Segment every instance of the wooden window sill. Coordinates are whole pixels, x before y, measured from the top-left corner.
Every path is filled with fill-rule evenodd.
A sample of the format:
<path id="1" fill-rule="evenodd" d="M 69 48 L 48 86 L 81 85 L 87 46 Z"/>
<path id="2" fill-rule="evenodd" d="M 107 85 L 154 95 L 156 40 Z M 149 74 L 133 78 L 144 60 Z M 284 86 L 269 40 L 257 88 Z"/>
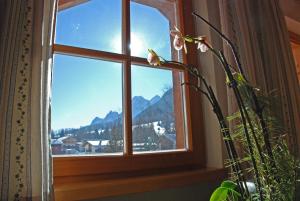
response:
<path id="1" fill-rule="evenodd" d="M 201 182 L 218 181 L 226 177 L 226 169 L 205 168 L 207 169 L 183 171 L 172 173 L 157 174 L 150 176 L 141 176 L 129 178 L 115 179 L 107 179 L 95 181 L 85 181 L 65 183 L 57 183 L 54 185 L 55 201 L 68 201 L 79 200 L 94 199 L 104 197 L 121 195 L 126 194 L 135 193 L 158 190 L 165 188 L 177 187 L 184 185 L 189 185 L 194 183 Z"/>

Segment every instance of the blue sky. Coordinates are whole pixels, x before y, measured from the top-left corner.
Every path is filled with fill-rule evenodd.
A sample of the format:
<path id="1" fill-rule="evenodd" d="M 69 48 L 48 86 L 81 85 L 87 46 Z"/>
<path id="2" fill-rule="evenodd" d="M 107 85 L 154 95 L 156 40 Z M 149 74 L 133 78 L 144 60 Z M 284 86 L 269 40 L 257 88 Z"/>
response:
<path id="1" fill-rule="evenodd" d="M 52 129 L 69 128 L 76 128 L 90 124 L 93 118 L 97 116 L 103 118 L 110 110 L 122 112 L 122 65 L 119 63 L 62 55 L 55 55 L 54 60 L 54 66 L 52 92 Z M 56 43 L 119 53 L 121 52 L 121 0 L 92 0 L 87 3 L 59 12 L 57 18 Z M 171 52 L 170 48 L 169 23 L 166 18 L 155 9 L 135 3 L 131 3 L 131 36 L 132 40 L 131 47 L 132 55 L 142 57 L 147 57 L 147 48 L 152 48 L 165 58 L 169 59 Z M 132 96 L 142 96 L 149 99 L 156 95 L 162 95 L 165 87 L 172 86 L 172 76 L 171 71 L 148 68 L 137 66 L 132 66 Z"/>

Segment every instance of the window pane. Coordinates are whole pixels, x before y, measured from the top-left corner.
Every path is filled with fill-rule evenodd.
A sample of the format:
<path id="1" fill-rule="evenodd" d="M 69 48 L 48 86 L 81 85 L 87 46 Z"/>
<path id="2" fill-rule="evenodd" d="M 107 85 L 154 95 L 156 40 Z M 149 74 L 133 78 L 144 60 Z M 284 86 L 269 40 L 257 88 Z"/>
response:
<path id="1" fill-rule="evenodd" d="M 131 12 L 131 55 L 146 58 L 148 53 L 148 48 L 154 49 L 158 54 L 168 60 L 173 59 L 174 61 L 177 57 L 177 52 L 171 49 L 171 44 L 170 29 L 172 29 L 176 23 L 176 6 L 175 1 L 173 2 L 165 0 L 153 1 L 135 0 L 131 2 L 130 6 Z"/>
<path id="2" fill-rule="evenodd" d="M 60 1 L 60 9 L 57 15 L 56 24 L 56 38 L 55 43 L 60 44 L 80 47 L 100 50 L 118 53 L 121 53 L 121 0 L 91 0 L 89 1 L 81 1 L 84 3 L 75 3 L 79 1 L 74 1 L 74 5 L 70 6 L 70 5 L 65 6 L 65 1 Z"/>
<path id="3" fill-rule="evenodd" d="M 52 121 L 51 142 L 53 154 L 98 154 L 123 152 L 122 107 L 122 64 L 98 60 L 70 56 L 60 55 L 55 55 L 54 62 L 52 92 Z"/>
<path id="4" fill-rule="evenodd" d="M 133 134 L 133 152 L 148 151 L 155 151 L 181 149 L 186 148 L 186 137 L 184 134 L 185 129 L 183 114 L 182 94 L 181 89 L 180 82 L 181 73 L 177 71 L 166 70 L 137 66 L 132 66 L 132 116 L 133 128 L 132 126 Z"/>

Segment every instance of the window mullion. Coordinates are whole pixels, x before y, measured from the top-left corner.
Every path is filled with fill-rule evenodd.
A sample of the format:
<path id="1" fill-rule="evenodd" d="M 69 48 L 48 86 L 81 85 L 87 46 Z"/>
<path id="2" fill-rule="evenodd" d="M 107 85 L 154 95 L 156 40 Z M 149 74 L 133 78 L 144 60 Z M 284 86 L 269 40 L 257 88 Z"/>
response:
<path id="1" fill-rule="evenodd" d="M 123 95 L 124 120 L 124 127 L 123 125 L 124 131 L 124 151 L 125 155 L 132 155 L 132 121 L 131 88 L 131 63 L 130 59 L 127 59 L 123 64 L 123 85 L 124 85 L 123 89 L 124 97 Z M 130 4 L 130 0 L 123 0 L 122 3 L 122 44 L 123 54 L 127 55 L 128 57 L 126 58 L 130 58 Z"/>

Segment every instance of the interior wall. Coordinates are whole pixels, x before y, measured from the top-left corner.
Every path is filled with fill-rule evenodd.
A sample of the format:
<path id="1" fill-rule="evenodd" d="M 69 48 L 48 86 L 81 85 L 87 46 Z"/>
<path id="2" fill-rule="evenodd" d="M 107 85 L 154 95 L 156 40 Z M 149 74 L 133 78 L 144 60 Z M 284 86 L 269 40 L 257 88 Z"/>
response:
<path id="1" fill-rule="evenodd" d="M 299 83 L 300 85 L 300 44 L 292 43 L 291 44 L 291 45 L 295 61 L 296 66 L 296 70 L 298 78 Z"/>
<path id="2" fill-rule="evenodd" d="M 212 146 L 206 146 L 206 152 L 207 166 L 210 167 L 223 168 L 223 159 L 227 156 L 223 155 L 225 154 L 219 126 L 218 121 L 214 113 L 210 104 L 204 95 L 202 98 L 202 107 L 205 130 L 206 145 L 214 145 Z M 210 52 L 202 53 L 199 51 L 198 55 L 198 59 L 200 71 L 207 81 L 212 87 L 222 108 L 224 115 L 227 115 L 228 112 L 227 91 L 225 83 L 225 76 L 221 66 L 217 60 Z M 220 14 L 218 1 L 204 0 L 193 0 L 194 11 L 196 12 L 206 19 L 215 26 L 221 30 L 220 18 Z M 203 35 L 207 36 L 208 42 L 212 44 L 212 46 L 218 49 L 222 49 L 223 45 L 222 41 L 219 36 L 204 23 L 200 20 L 195 18 L 196 35 L 199 36 Z"/>
<path id="3" fill-rule="evenodd" d="M 280 0 L 280 5 L 285 16 L 287 26 L 289 31 L 290 31 L 298 35 L 300 35 L 300 0 Z M 292 43 L 291 42 L 291 46 L 293 53 L 295 61 L 297 74 L 299 82 L 300 84 L 300 44 Z"/>
<path id="4" fill-rule="evenodd" d="M 281 7 L 285 15 L 290 18 L 299 22 L 300 22 L 300 1 L 298 0 L 279 0 L 280 4 Z"/>

